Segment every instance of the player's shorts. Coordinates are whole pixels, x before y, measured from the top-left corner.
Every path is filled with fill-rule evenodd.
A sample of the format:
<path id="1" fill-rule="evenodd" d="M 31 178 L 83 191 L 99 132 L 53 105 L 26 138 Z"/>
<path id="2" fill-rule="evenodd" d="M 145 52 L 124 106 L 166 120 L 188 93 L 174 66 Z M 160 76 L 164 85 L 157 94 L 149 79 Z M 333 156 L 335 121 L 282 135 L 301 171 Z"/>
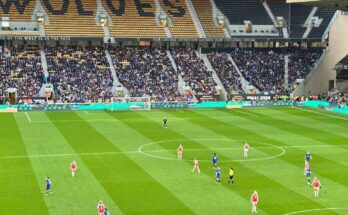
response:
<path id="1" fill-rule="evenodd" d="M 230 176 L 229 179 L 232 180 L 234 176 Z"/>
<path id="2" fill-rule="evenodd" d="M 71 168 L 71 171 L 76 171 L 76 168 Z"/>
<path id="3" fill-rule="evenodd" d="M 314 190 L 317 191 L 321 188 L 319 187 L 314 187 Z"/>
<path id="4" fill-rule="evenodd" d="M 46 190 L 50 190 L 51 186 L 52 185 L 46 185 Z"/>
<path id="5" fill-rule="evenodd" d="M 216 177 L 216 180 L 220 180 L 222 178 L 220 177 Z"/>
<path id="6" fill-rule="evenodd" d="M 253 207 L 254 206 L 257 206 L 257 202 L 252 202 Z"/>
<path id="7" fill-rule="evenodd" d="M 246 152 L 250 151 L 248 149 L 244 149 L 244 152 L 248 153 Z"/>
<path id="8" fill-rule="evenodd" d="M 309 178 L 312 176 L 309 174 L 306 175 L 308 179 Z"/>

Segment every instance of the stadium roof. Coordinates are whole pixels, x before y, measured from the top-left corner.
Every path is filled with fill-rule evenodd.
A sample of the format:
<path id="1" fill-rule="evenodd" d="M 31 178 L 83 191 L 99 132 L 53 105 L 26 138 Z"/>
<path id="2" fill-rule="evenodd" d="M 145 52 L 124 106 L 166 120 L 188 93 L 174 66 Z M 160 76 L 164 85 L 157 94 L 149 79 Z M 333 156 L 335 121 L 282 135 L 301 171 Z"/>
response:
<path id="1" fill-rule="evenodd" d="M 287 0 L 287 3 L 302 3 L 308 5 L 321 7 L 332 8 L 344 11 L 348 11 L 348 0 Z"/>

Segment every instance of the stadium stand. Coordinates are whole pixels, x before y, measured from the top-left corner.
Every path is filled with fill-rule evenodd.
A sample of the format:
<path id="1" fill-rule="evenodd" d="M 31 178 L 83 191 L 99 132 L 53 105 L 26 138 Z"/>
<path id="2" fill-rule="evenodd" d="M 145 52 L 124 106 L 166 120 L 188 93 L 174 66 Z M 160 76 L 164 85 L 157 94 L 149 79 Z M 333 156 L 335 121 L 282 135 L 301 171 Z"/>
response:
<path id="1" fill-rule="evenodd" d="M 284 55 L 275 51 L 271 50 L 241 49 L 235 49 L 232 53 L 232 57 L 236 63 L 240 71 L 244 77 L 246 79 L 254 86 L 261 91 L 266 91 L 274 93 L 283 93 L 286 91 L 284 87 Z"/>
<path id="2" fill-rule="evenodd" d="M 216 37 L 217 38 L 221 38 L 225 37 L 223 29 L 215 26 L 213 22 L 213 15 L 212 6 L 209 0 L 203 0 L 205 1 L 199 0 L 192 0 L 192 2 L 194 6 L 199 19 L 200 19 L 201 24 L 205 33 L 208 38 L 212 38 Z"/>
<path id="3" fill-rule="evenodd" d="M 108 67 L 108 62 L 103 51 L 102 47 L 90 46 L 83 47 L 79 46 L 47 46 L 45 49 L 49 75 L 48 81 L 54 85 L 55 97 L 58 102 L 80 102 L 97 101 L 100 99 L 104 101 L 112 97 L 112 91 L 113 81 L 111 73 Z"/>
<path id="4" fill-rule="evenodd" d="M 202 59 L 198 59 L 196 55 L 192 49 L 180 48 L 172 48 L 171 52 L 176 63 L 179 71 L 186 82 L 196 94 L 201 95 L 212 95 L 215 91 L 214 87 L 217 86 L 212 77 L 212 72 L 207 69 Z"/>
<path id="5" fill-rule="evenodd" d="M 38 46 L 13 46 L 8 53 L 1 57 L 0 72 L 1 76 L 0 83 L 0 97 L 5 96 L 7 88 L 17 88 L 17 97 L 24 97 L 37 96 L 41 88 L 44 77 L 42 68 L 40 60 L 41 60 L 38 50 Z"/>
<path id="6" fill-rule="evenodd" d="M 1 17 L 8 16 L 10 19 L 10 21 L 16 21 L 27 22 L 32 21 L 31 17 L 34 10 L 35 5 L 35 1 L 29 0 L 24 0 L 22 1 L 4 1 L 6 2 L 5 4 L 2 0 L 1 3 L 0 8 L 0 15 Z"/>
<path id="7" fill-rule="evenodd" d="M 316 16 L 323 19 L 322 22 L 319 27 L 316 27 L 312 29 L 309 35 L 309 38 L 317 38 L 321 39 L 333 17 L 336 11 L 332 9 L 320 8 L 319 7 L 314 16 Z"/>
<path id="8" fill-rule="evenodd" d="M 273 23 L 263 6 L 261 0 L 231 0 L 227 1 L 223 0 L 215 0 L 217 6 L 224 14 L 229 20 L 231 25 L 244 25 L 243 21 L 247 20 L 251 21 L 255 25 L 273 25 Z"/>
<path id="9" fill-rule="evenodd" d="M 129 91 L 132 97 L 141 97 L 150 96 L 152 101 L 165 101 L 186 100 L 185 97 L 178 92 L 178 76 L 172 66 L 171 62 L 166 53 L 165 50 L 157 48 L 135 47 L 115 47 L 110 51 L 115 67 L 118 79 Z"/>
<path id="10" fill-rule="evenodd" d="M 147 38 L 154 38 L 158 37 L 165 38 L 166 36 L 165 32 L 162 26 L 157 26 L 155 21 L 156 15 L 156 6 L 153 0 L 148 0 L 136 1 L 115 1 L 107 0 L 102 2 L 104 7 L 112 19 L 112 23 L 109 27 L 110 32 L 111 36 L 129 38 L 136 38 L 140 37 Z"/>
<path id="11" fill-rule="evenodd" d="M 173 26 L 169 26 L 171 33 L 174 38 L 198 38 L 198 32 L 197 32 L 190 13 L 186 4 L 185 0 L 176 0 L 174 5 L 171 0 L 164 0 L 159 2 L 161 2 L 161 4 L 162 8 L 166 11 L 168 15 L 173 22 Z"/>
<path id="12" fill-rule="evenodd" d="M 314 66 L 314 65 L 320 57 L 322 53 L 322 52 L 321 48 L 320 50 L 292 50 L 289 54 L 289 66 L 288 64 L 289 72 L 289 82 L 287 82 L 291 85 L 296 79 L 304 79 L 312 70 Z"/>
<path id="13" fill-rule="evenodd" d="M 219 53 L 215 52 L 207 55 L 215 71 L 219 77 L 224 87 L 230 96 L 230 94 L 242 94 L 243 92 L 240 77 L 239 75 L 230 61 L 226 53 Z"/>
<path id="14" fill-rule="evenodd" d="M 79 37 L 103 37 L 104 33 L 102 27 L 97 25 L 96 21 L 97 1 L 81 0 L 72 1 L 66 0 L 62 1 L 58 0 L 42 0 L 42 4 L 46 11 L 49 16 L 49 24 L 46 24 L 45 27 L 46 36 L 63 36 L 72 37 L 70 36 Z"/>

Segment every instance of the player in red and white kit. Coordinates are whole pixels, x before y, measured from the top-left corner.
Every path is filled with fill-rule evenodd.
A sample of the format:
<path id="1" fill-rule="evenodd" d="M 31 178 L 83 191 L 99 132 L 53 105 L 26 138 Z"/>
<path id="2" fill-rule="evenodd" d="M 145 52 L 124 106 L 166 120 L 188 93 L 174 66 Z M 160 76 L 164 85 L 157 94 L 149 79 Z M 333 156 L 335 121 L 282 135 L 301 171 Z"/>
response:
<path id="1" fill-rule="evenodd" d="M 177 155 L 179 160 L 182 160 L 183 153 L 183 149 L 184 150 L 182 145 L 180 144 L 177 150 Z"/>
<path id="2" fill-rule="evenodd" d="M 257 206 L 259 199 L 257 191 L 253 191 L 255 192 L 251 195 L 251 199 L 250 200 L 252 204 L 252 213 L 257 213 Z"/>
<path id="3" fill-rule="evenodd" d="M 194 162 L 194 166 L 192 172 L 195 172 L 197 170 L 198 173 L 200 173 L 199 164 L 198 160 L 195 158 Z"/>
<path id="4" fill-rule="evenodd" d="M 105 211 L 105 206 L 103 202 L 101 201 L 100 201 L 97 206 L 97 210 L 99 215 L 104 215 Z"/>
<path id="5" fill-rule="evenodd" d="M 318 197 L 320 188 L 321 188 L 321 184 L 319 180 L 318 181 L 317 177 L 315 177 L 312 183 L 312 185 L 314 189 L 314 196 L 317 197 Z"/>
<path id="6" fill-rule="evenodd" d="M 250 145 L 246 142 L 243 147 L 244 153 L 244 158 L 248 158 L 249 146 Z"/>
<path id="7" fill-rule="evenodd" d="M 76 173 L 77 167 L 77 165 L 75 161 L 71 161 L 73 162 L 70 164 L 70 166 L 72 177 L 74 177 Z"/>

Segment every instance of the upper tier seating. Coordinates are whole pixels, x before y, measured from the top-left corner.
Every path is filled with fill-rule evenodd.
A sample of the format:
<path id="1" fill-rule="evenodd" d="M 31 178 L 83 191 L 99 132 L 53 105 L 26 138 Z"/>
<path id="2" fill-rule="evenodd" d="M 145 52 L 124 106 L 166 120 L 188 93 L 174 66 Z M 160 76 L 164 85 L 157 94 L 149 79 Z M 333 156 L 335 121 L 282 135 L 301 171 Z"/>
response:
<path id="1" fill-rule="evenodd" d="M 136 1 L 129 1 L 121 2 L 121 5 L 118 1 L 106 0 L 102 0 L 103 6 L 111 17 L 112 19 L 112 23 L 109 27 L 110 32 L 112 36 L 118 37 L 122 37 L 139 38 L 137 37 L 148 38 L 159 37 L 163 38 L 167 37 L 163 28 L 163 27 L 157 25 L 155 20 L 156 8 L 155 2 L 152 0 L 148 0 Z"/>
<path id="2" fill-rule="evenodd" d="M 247 20 L 251 21 L 255 25 L 273 25 L 273 23 L 263 6 L 261 1 L 259 0 L 215 0 L 217 6 L 224 14 L 229 20 L 231 25 L 244 25 L 243 21 Z"/>
<path id="3" fill-rule="evenodd" d="M 37 46 L 19 46 L 11 48 L 11 56 L 1 56 L 0 73 L 0 97 L 6 97 L 5 93 L 8 88 L 17 88 L 17 97 L 28 97 L 37 96 L 42 86 L 43 78 L 44 77 L 42 68 L 40 55 Z"/>
<path id="4" fill-rule="evenodd" d="M 308 17 L 313 8 L 313 7 L 303 5 L 295 4 L 291 4 L 290 7 L 290 15 L 291 13 L 290 22 L 290 27 L 289 34 L 290 34 L 292 38 L 302 38 L 304 33 L 305 32 L 307 28 L 303 26 L 305 24 L 306 20 Z"/>
<path id="5" fill-rule="evenodd" d="M 55 99 L 60 102 L 83 102 L 94 101 L 96 102 L 100 99 L 105 101 L 111 98 L 112 96 L 111 90 L 113 85 L 113 80 L 104 51 L 102 47 L 88 46 L 87 47 L 65 46 L 52 47 L 48 46 L 45 49 L 49 75 L 48 81 L 52 83 L 54 87 Z"/>
<path id="6" fill-rule="evenodd" d="M 33 0 L 23 0 L 18 2 L 18 4 L 17 5 L 17 1 L 13 1 L 7 0 L 8 1 L 3 0 L 2 2 L 1 0 L 2 5 L 0 5 L 1 9 L 0 10 L 0 15 L 1 17 L 6 16 L 10 17 L 10 21 L 21 21 L 28 22 L 33 21 L 31 17 L 35 6 L 35 1 Z"/>
<path id="7" fill-rule="evenodd" d="M 91 37 L 103 37 L 104 33 L 102 27 L 96 24 L 96 20 L 97 2 L 94 0 L 62 0 L 41 0 L 42 4 L 46 11 L 49 16 L 49 24 L 45 26 L 46 36 L 62 36 Z"/>
<path id="8" fill-rule="evenodd" d="M 192 2 L 194 6 L 199 19 L 207 37 L 207 38 L 211 38 L 213 37 L 217 38 L 221 38 L 225 37 L 223 29 L 215 26 L 213 22 L 213 15 L 212 6 L 209 0 L 192 0 Z"/>
<path id="9" fill-rule="evenodd" d="M 174 26 L 170 26 L 170 30 L 174 38 L 196 38 L 199 36 L 194 24 L 190 13 L 186 4 L 185 0 L 174 0 L 176 1 L 168 0 L 160 0 L 162 8 L 164 9 L 172 20 Z"/>
<path id="10" fill-rule="evenodd" d="M 317 38 L 321 39 L 324 33 L 332 19 L 336 11 L 332 9 L 319 8 L 315 14 L 314 16 L 318 16 L 318 17 L 323 19 L 323 20 L 319 27 L 315 28 L 312 28 L 312 29 L 308 37 L 311 38 Z"/>

